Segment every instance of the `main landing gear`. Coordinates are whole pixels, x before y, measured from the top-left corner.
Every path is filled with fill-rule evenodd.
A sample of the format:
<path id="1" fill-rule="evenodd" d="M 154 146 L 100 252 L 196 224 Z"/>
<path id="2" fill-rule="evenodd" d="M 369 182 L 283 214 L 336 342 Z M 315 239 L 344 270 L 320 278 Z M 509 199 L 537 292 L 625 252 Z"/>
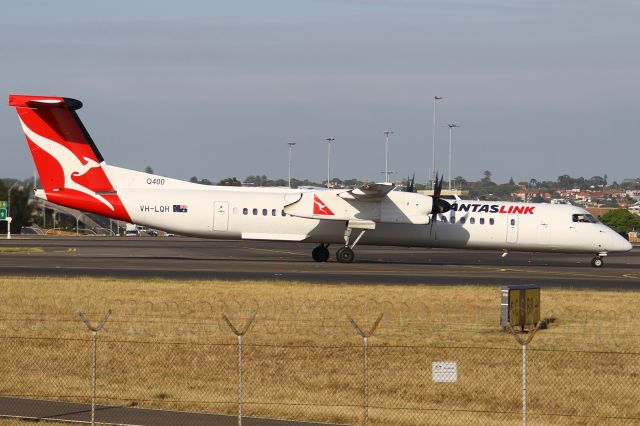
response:
<path id="1" fill-rule="evenodd" d="M 352 263 L 355 257 L 353 249 L 364 235 L 367 229 L 375 229 L 375 223 L 368 221 L 352 221 L 347 222 L 347 226 L 344 233 L 345 246 L 336 251 L 336 258 L 339 263 Z M 361 230 L 354 242 L 350 244 L 350 238 L 353 229 L 361 229 Z"/>
<path id="2" fill-rule="evenodd" d="M 314 261 L 319 262 L 325 262 L 329 259 L 330 255 L 330 253 L 328 249 L 329 244 L 320 244 L 319 246 L 315 247 L 312 251 L 312 257 Z"/>
<path id="3" fill-rule="evenodd" d="M 604 264 L 604 258 L 607 254 L 606 252 L 602 252 L 597 255 L 591 260 L 591 265 L 594 267 L 599 268 L 603 266 Z"/>
<path id="4" fill-rule="evenodd" d="M 337 261 L 340 263 L 352 263 L 355 257 L 354 252 L 350 247 L 346 246 L 337 250 L 336 255 Z"/>
<path id="5" fill-rule="evenodd" d="M 343 247 L 339 248 L 336 252 L 336 258 L 339 263 L 352 263 L 355 257 L 353 249 L 364 235 L 367 229 L 375 229 L 375 223 L 368 221 L 348 221 L 344 234 L 344 239 L 345 243 Z M 330 255 L 328 248 L 330 244 L 325 244 L 323 243 L 316 247 L 312 251 L 312 257 L 315 262 L 325 262 L 329 259 Z M 350 243 L 351 234 L 353 229 L 360 229 L 361 231 L 353 242 L 354 243 Z"/>

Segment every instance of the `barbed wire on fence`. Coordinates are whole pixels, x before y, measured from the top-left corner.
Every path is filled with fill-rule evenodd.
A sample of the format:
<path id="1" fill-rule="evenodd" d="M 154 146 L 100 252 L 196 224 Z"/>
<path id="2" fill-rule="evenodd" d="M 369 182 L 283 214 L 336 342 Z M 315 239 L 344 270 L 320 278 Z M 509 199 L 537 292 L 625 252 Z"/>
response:
<path id="1" fill-rule="evenodd" d="M 4 378 L 1 395 L 68 400 L 125 404 L 165 409 L 205 411 L 237 415 L 240 423 L 245 415 L 323 422 L 376 424 L 486 423 L 514 422 L 521 414 L 520 350 L 513 347 L 512 337 L 483 320 L 481 326 L 470 327 L 473 322 L 458 321 L 448 326 L 442 318 L 434 325 L 359 307 L 355 312 L 342 311 L 324 318 L 319 314 L 296 318 L 300 309 L 262 316 L 246 309 L 256 304 L 226 304 L 234 310 L 211 317 L 185 309 L 178 315 L 148 311 L 146 317 L 125 316 L 118 310 L 104 322 L 98 345 L 97 330 L 84 315 L 88 326 L 95 328 L 93 367 L 88 345 L 77 320 L 68 324 L 66 307 L 62 321 L 55 312 L 41 316 L 46 328 L 0 328 L 0 376 Z M 615 419 L 640 420 L 640 353 L 635 346 L 610 350 L 581 346 L 576 348 L 565 342 L 561 345 L 528 348 L 527 366 L 527 392 L 529 420 L 565 418 L 605 422 Z M 432 362 L 453 359 L 458 368 L 456 383 L 437 383 L 432 380 Z M 474 339 L 437 339 L 443 333 L 458 333 L 462 336 L 491 333 L 491 340 L 479 346 Z M 130 324 L 152 326 L 155 321 L 165 321 L 167 327 L 154 334 L 129 329 Z M 33 318 L 38 316 L 0 310 L 0 325 L 7 318 Z M 586 329 L 589 340 L 609 335 L 610 330 L 597 334 Z M 464 314 L 449 310 L 446 318 L 457 320 Z M 554 342 L 559 342 L 566 334 L 552 329 Z M 242 318 L 242 312 L 252 312 L 240 325 L 229 318 Z M 59 335 L 48 321 L 65 326 Z M 361 344 L 354 343 L 354 328 L 363 340 Z M 96 386 L 92 396 L 87 392 L 89 380 Z M 393 303 L 369 304 L 392 309 Z M 304 331 L 300 337 L 285 335 L 297 331 Z M 577 339 L 581 324 L 571 331 Z M 90 316 L 98 315 L 97 306 L 90 311 Z M 91 380 L 83 372 L 94 371 Z M 376 319 L 370 324 L 361 318 Z M 282 327 L 291 322 L 298 327 Z M 452 344 L 457 340 L 468 344 Z M 96 368 L 99 353 L 100 369 Z"/>

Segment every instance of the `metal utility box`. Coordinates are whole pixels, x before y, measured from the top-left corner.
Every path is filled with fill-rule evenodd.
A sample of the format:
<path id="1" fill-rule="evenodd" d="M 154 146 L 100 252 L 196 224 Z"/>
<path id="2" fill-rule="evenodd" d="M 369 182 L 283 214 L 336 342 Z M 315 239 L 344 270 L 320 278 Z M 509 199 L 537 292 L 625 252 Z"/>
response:
<path id="1" fill-rule="evenodd" d="M 502 288 L 501 293 L 501 317 L 500 324 L 502 328 L 506 328 L 510 324 L 517 331 L 528 331 L 534 329 L 536 325 L 540 320 L 540 288 L 534 285 L 510 285 Z"/>

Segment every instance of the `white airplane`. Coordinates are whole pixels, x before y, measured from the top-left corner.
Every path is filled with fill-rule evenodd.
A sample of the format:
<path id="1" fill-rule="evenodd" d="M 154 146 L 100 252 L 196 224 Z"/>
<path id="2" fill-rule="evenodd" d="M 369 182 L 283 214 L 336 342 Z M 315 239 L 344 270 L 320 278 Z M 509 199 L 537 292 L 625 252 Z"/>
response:
<path id="1" fill-rule="evenodd" d="M 354 248 L 357 244 L 499 250 L 504 252 L 521 251 L 579 253 L 596 254 L 590 263 L 595 267 L 603 266 L 603 258 L 609 253 L 629 251 L 632 247 L 629 242 L 581 208 L 569 205 L 537 204 L 456 200 L 450 203 L 440 197 L 441 179 L 432 196 L 395 190 L 391 184 L 370 184 L 354 189 L 331 189 L 245 188 L 202 185 L 107 165 L 76 113 L 83 103 L 70 98 L 18 95 L 9 95 L 9 105 L 16 109 L 44 189 L 36 190 L 36 196 L 60 205 L 183 235 L 215 239 L 235 239 L 308 242 L 320 244 L 312 250 L 312 258 L 319 263 L 330 258 L 329 244 L 340 245 L 335 255 L 339 263 L 351 263 L 354 259 Z"/>

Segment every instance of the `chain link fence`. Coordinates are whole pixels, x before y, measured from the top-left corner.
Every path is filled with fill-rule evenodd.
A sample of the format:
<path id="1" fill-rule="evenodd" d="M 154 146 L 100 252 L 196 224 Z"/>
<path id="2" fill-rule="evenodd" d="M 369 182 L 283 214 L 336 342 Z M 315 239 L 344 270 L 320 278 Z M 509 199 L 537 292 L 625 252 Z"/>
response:
<path id="1" fill-rule="evenodd" d="M 95 322 L 106 313 L 95 306 L 111 307 L 113 314 L 96 336 L 96 401 L 103 405 L 213 413 L 246 417 L 256 417 L 351 425 L 513 425 L 522 423 L 522 351 L 511 335 L 482 313 L 431 309 L 428 317 L 412 304 L 382 301 L 350 301 L 330 307 L 315 299 L 306 316 L 300 316 L 299 304 L 245 302 L 208 309 L 202 304 L 162 306 L 105 300 L 97 303 L 93 300 L 86 316 Z M 583 425 L 640 424 L 640 352 L 629 341 L 633 331 L 624 324 L 605 323 L 608 314 L 600 313 L 600 327 L 585 327 L 578 312 L 562 312 L 559 317 L 575 318 L 575 322 L 554 322 L 549 330 L 540 330 L 527 351 L 527 423 L 534 425 L 559 424 Z M 93 384 L 93 339 L 69 301 L 55 306 L 44 303 L 0 308 L 0 416 L 2 396 L 91 403 Z M 238 332 L 243 331 L 241 359 Z M 442 377 L 436 374 L 439 367 L 448 369 Z"/>

